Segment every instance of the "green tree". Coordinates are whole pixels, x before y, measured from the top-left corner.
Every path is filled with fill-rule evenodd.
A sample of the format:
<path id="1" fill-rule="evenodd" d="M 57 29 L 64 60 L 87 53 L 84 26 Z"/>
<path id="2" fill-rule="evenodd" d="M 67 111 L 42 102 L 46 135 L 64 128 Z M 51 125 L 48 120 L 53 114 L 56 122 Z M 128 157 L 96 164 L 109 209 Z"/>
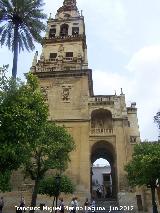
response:
<path id="1" fill-rule="evenodd" d="M 37 196 L 39 190 L 40 182 L 44 177 L 47 171 L 51 170 L 49 169 L 53 169 L 56 171 L 64 171 L 67 167 L 68 163 L 70 159 L 69 154 L 75 147 L 72 137 L 70 135 L 64 128 L 48 122 L 44 125 L 41 137 L 37 138 L 33 143 L 31 147 L 30 145 L 28 151 L 29 154 L 28 159 L 24 164 L 24 168 L 26 176 L 29 176 L 35 183 L 32 196 L 31 206 L 34 207 L 36 206 L 36 202 Z M 33 212 L 35 211 L 30 211 Z"/>
<path id="2" fill-rule="evenodd" d="M 51 177 L 47 177 L 40 182 L 39 193 L 41 194 L 45 194 L 51 197 L 54 197 L 53 203 L 53 207 L 54 205 L 55 197 L 59 196 L 59 193 L 62 192 L 66 194 L 72 194 L 75 190 L 75 186 L 70 178 L 64 175 L 63 175 L 61 176 L 60 177 L 60 184 L 59 189 L 57 189 L 56 176 Z M 57 193 L 58 190 L 58 195 Z"/>
<path id="3" fill-rule="evenodd" d="M 34 41 L 41 43 L 42 39 L 41 35 L 41 32 L 45 30 L 45 26 L 43 22 L 42 22 L 46 17 L 46 15 L 42 12 L 43 0 L 0 0 L 0 42 L 1 46 L 4 45 L 9 46 L 7 47 L 13 51 L 13 61 L 12 74 L 13 78 L 16 78 L 17 73 L 18 51 L 20 51 L 26 49 L 29 51 L 34 49 L 35 48 L 34 43 Z"/>
<path id="4" fill-rule="evenodd" d="M 146 142 L 139 144 L 134 147 L 134 151 L 132 160 L 126 165 L 125 170 L 127 171 L 128 175 L 128 179 L 131 186 L 141 186 L 145 185 L 146 186 L 150 186 L 152 195 L 152 197 L 153 213 L 158 213 L 157 208 L 155 196 L 155 190 L 157 186 L 157 181 L 160 180 L 160 143 L 158 142 L 154 142 L 148 143 L 150 142 Z"/>
<path id="5" fill-rule="evenodd" d="M 156 116 L 154 116 L 154 121 L 157 125 L 159 132 L 158 139 L 160 142 L 160 111 L 156 113 Z"/>
<path id="6" fill-rule="evenodd" d="M 11 172 L 10 171 L 6 171 L 2 173 L 0 171 L 0 191 L 4 192 L 9 191 L 11 190 L 10 181 Z"/>
<path id="7" fill-rule="evenodd" d="M 5 67 L 1 69 L 2 73 L 0 79 L 0 154 L 1 158 L 0 163 L 0 177 L 7 172 L 18 169 L 26 159 L 28 155 L 28 146 L 32 144 L 32 142 L 41 136 L 43 127 L 47 119 L 48 112 L 48 108 L 45 103 L 42 95 L 39 89 L 37 79 L 31 73 L 27 77 L 27 83 L 25 84 L 21 82 L 17 81 L 17 82 L 12 79 L 7 79 L 4 73 Z"/>

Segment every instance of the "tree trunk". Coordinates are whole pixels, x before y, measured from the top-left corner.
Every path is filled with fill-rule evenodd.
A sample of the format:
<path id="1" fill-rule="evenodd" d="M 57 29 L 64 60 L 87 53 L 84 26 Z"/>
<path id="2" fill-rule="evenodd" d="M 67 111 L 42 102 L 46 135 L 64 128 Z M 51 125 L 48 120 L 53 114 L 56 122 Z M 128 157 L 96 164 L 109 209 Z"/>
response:
<path id="1" fill-rule="evenodd" d="M 56 207 L 55 212 L 56 213 L 57 213 L 57 206 L 58 200 L 58 196 L 56 196 L 56 204 L 55 209 Z"/>
<path id="2" fill-rule="evenodd" d="M 53 213 L 54 206 L 55 200 L 55 195 L 54 198 L 52 206 L 52 213 Z"/>
<path id="3" fill-rule="evenodd" d="M 39 186 L 39 180 L 36 180 L 35 183 L 34 189 L 32 194 L 31 207 L 36 207 L 36 203 L 37 197 Z M 30 213 L 34 213 L 34 210 L 30 210 Z"/>
<path id="4" fill-rule="evenodd" d="M 158 213 L 156 201 L 155 194 L 155 186 L 151 186 L 152 202 L 153 209 L 153 213 Z"/>
<path id="5" fill-rule="evenodd" d="M 17 70 L 18 56 L 18 24 L 15 24 L 14 31 L 14 39 L 13 43 L 14 41 L 13 46 L 13 63 L 12 72 L 12 76 L 15 80 L 17 75 Z"/>

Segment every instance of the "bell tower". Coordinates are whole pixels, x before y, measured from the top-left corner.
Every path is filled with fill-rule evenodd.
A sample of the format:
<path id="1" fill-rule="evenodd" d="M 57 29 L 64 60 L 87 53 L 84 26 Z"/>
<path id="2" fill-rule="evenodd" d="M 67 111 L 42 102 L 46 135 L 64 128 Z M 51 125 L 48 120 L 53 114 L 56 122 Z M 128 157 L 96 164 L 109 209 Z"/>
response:
<path id="1" fill-rule="evenodd" d="M 39 64 L 38 62 L 39 67 L 42 67 L 42 63 L 44 72 L 52 70 L 55 71 L 81 70 L 88 69 L 87 50 L 85 30 L 84 17 L 80 14 L 76 5 L 76 0 L 64 0 L 63 6 L 58 9 L 54 20 L 50 15 L 48 22 L 47 32 L 45 37 L 43 40 L 43 50 L 40 59 Z"/>

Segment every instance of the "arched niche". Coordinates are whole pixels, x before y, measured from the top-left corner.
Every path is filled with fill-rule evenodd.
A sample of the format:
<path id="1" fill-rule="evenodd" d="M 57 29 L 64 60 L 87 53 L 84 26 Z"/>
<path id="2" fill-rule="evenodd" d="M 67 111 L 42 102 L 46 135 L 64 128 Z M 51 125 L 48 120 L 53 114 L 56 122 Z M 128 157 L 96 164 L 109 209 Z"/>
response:
<path id="1" fill-rule="evenodd" d="M 60 36 L 68 36 L 68 32 L 69 26 L 68 24 L 62 24 L 60 28 Z"/>
<path id="2" fill-rule="evenodd" d="M 113 128 L 112 119 L 112 115 L 110 111 L 105 109 L 98 109 L 93 111 L 92 110 L 91 117 L 91 128 L 107 129 L 111 129 Z"/>

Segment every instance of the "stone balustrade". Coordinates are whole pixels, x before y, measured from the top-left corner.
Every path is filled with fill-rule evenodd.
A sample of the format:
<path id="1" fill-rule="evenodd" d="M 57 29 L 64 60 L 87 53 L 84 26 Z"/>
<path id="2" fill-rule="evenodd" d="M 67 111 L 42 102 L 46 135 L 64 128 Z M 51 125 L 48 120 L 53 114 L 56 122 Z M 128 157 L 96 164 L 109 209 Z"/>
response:
<path id="1" fill-rule="evenodd" d="M 89 105 L 114 105 L 114 104 L 116 97 L 117 96 L 112 95 L 114 96 L 95 96 L 90 98 L 89 101 Z"/>
<path id="2" fill-rule="evenodd" d="M 113 135 L 114 134 L 114 130 L 113 129 L 99 128 L 91 128 L 90 133 L 90 135 L 94 136 L 92 135 L 94 135 L 98 136 L 96 135 L 100 136 L 104 136 Z"/>
<path id="3" fill-rule="evenodd" d="M 90 102 L 104 102 L 109 101 L 107 102 L 111 101 L 114 101 L 115 100 L 115 96 L 95 96 L 90 98 Z"/>

